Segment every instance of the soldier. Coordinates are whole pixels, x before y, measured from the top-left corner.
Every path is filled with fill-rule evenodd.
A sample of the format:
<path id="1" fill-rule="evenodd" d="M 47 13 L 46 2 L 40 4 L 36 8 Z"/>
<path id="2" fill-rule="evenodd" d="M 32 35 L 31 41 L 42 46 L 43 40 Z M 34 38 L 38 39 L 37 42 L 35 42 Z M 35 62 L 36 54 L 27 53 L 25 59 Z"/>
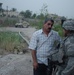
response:
<path id="1" fill-rule="evenodd" d="M 64 54 L 63 58 L 64 64 L 61 65 L 61 73 L 57 74 L 60 75 L 74 75 L 74 21 L 72 20 L 67 20 L 69 21 L 65 21 L 62 26 L 63 27 L 64 35 L 65 36 L 64 41 L 63 48 Z"/>

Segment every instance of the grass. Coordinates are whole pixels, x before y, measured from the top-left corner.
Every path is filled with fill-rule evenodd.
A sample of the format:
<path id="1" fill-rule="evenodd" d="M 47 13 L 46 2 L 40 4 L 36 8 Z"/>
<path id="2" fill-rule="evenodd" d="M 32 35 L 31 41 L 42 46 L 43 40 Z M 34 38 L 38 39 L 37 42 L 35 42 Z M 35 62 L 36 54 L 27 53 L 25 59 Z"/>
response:
<path id="1" fill-rule="evenodd" d="M 18 33 L 8 32 L 0 32 L 0 49 L 2 49 L 8 52 L 14 53 L 15 50 L 21 51 L 25 48 L 26 48 L 27 45 L 25 41 L 22 39 L 21 38 Z"/>
<path id="2" fill-rule="evenodd" d="M 63 37 L 63 30 L 61 26 L 62 25 L 54 25 L 53 29 L 58 32 L 61 37 Z"/>

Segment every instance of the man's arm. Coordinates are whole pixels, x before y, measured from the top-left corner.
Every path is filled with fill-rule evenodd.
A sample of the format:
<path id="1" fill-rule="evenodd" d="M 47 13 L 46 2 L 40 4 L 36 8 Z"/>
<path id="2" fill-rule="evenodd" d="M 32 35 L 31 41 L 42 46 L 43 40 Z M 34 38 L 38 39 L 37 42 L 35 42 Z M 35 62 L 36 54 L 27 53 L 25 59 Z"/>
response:
<path id="1" fill-rule="evenodd" d="M 32 52 L 31 51 L 32 55 L 33 62 L 33 66 L 35 69 L 39 66 L 38 65 L 36 54 L 36 50 L 31 50 Z"/>

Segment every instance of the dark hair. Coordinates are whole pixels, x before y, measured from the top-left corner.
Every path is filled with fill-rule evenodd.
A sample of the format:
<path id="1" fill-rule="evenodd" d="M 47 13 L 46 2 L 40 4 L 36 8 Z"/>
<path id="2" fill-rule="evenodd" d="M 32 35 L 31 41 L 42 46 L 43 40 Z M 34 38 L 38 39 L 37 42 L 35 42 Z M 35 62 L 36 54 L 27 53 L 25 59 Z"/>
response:
<path id="1" fill-rule="evenodd" d="M 46 18 L 44 22 L 44 24 L 48 22 L 48 21 L 52 21 L 50 22 L 54 23 L 54 20 L 51 18 Z"/>

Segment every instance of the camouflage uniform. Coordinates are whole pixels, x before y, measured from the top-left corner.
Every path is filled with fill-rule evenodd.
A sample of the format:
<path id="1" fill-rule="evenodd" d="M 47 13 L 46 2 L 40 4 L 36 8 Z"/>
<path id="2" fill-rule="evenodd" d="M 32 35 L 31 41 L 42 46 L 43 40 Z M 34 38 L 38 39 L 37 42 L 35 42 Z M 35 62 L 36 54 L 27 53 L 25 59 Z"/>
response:
<path id="1" fill-rule="evenodd" d="M 64 57 L 63 56 L 64 63 L 65 64 L 61 65 L 60 69 L 61 68 L 58 75 L 74 75 L 74 26 L 74 21 L 70 20 L 72 21 L 65 21 L 63 24 L 63 28 L 66 30 L 73 31 L 72 33 L 70 33 L 65 37 L 63 45 Z"/>

